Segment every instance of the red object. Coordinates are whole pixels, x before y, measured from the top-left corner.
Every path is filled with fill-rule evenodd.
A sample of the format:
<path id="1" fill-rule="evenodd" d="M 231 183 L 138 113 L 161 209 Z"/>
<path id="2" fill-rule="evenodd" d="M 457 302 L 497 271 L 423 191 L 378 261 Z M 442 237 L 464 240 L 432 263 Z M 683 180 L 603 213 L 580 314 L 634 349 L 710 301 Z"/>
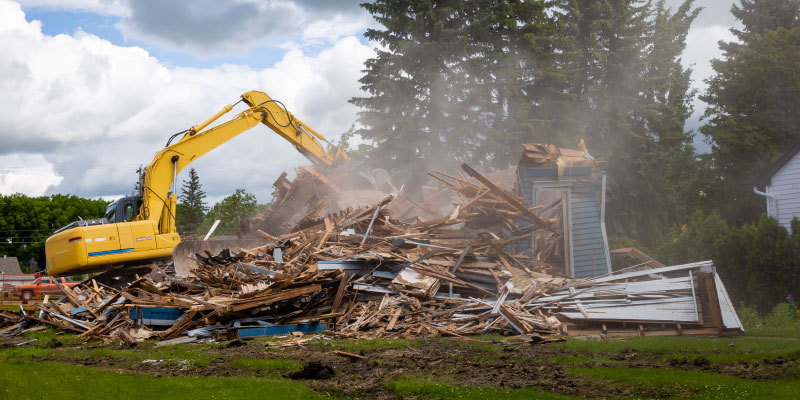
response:
<path id="1" fill-rule="evenodd" d="M 14 289 L 14 294 L 20 297 L 24 300 L 29 300 L 34 297 L 50 294 L 51 295 L 58 295 L 63 294 L 59 288 L 54 282 L 56 280 L 64 286 L 71 287 L 80 284 L 67 278 L 39 277 L 31 283 L 17 286 Z"/>

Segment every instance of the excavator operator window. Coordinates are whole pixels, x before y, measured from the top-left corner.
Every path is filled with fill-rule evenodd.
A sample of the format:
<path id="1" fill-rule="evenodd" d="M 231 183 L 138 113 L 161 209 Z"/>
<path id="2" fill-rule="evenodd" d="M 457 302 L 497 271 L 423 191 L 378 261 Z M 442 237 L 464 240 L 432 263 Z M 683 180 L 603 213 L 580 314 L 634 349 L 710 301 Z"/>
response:
<path id="1" fill-rule="evenodd" d="M 116 209 L 117 203 L 115 202 L 111 202 L 107 207 L 105 211 L 105 217 L 108 221 L 112 223 L 116 222 L 115 219 Z"/>
<path id="2" fill-rule="evenodd" d="M 134 207 L 131 201 L 125 203 L 123 214 L 123 222 L 129 222 L 133 220 L 134 214 Z"/>

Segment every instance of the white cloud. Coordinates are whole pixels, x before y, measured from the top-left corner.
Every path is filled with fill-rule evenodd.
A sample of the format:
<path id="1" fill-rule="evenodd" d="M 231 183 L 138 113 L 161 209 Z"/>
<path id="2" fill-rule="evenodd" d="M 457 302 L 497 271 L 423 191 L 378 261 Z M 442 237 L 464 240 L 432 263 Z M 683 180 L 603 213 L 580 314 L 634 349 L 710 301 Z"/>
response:
<path id="1" fill-rule="evenodd" d="M 0 131 L 11 143 L 25 142 L 30 149 L 45 148 L 78 140 L 120 136 L 121 132 L 115 128 L 132 115 L 132 111 L 146 107 L 151 99 L 170 79 L 170 72 L 141 49 L 133 47 L 119 47 L 95 36 L 79 32 L 72 36 L 62 35 L 52 36 L 42 35 L 39 22 L 26 23 L 22 12 L 16 4 L 4 2 L 0 7 L 0 51 L 5 55 L 0 61 L 0 89 L 5 95 L 0 98 Z"/>
<path id="2" fill-rule="evenodd" d="M 699 97 L 707 88 L 705 81 L 715 74 L 711 65 L 712 59 L 718 59 L 722 57 L 722 52 L 719 48 L 718 42 L 721 40 L 726 41 L 734 41 L 735 37 L 729 30 L 727 26 L 712 25 L 691 29 L 687 36 L 687 45 L 682 58 L 684 67 L 689 67 L 693 69 L 691 86 L 698 91 L 698 95 L 693 99 L 692 103 L 694 110 L 686 124 L 685 128 L 697 131 L 703 123 L 700 119 L 704 113 L 707 106 Z M 710 146 L 706 143 L 703 135 L 699 134 L 695 137 L 694 146 L 701 152 L 710 152 Z"/>
<path id="3" fill-rule="evenodd" d="M 190 53 L 199 58 L 223 56 L 243 56 L 255 46 L 271 48 L 304 47 L 320 45 L 329 45 L 344 37 L 358 34 L 375 23 L 368 13 L 360 8 L 358 0 L 331 1 L 283 0 L 276 1 L 244 0 L 224 1 L 210 0 L 20 0 L 24 6 L 47 9 L 90 12 L 121 17 L 116 26 L 126 39 L 153 44 L 167 49 Z"/>
<path id="4" fill-rule="evenodd" d="M 93 35 L 81 32 L 71 35 L 44 36 L 38 22 L 26 22 L 18 4 L 0 0 L 0 53 L 5 55 L 0 61 L 0 130 L 0 155 L 23 152 L 37 154 L 54 168 L 53 174 L 64 179 L 43 180 L 48 193 L 59 192 L 95 197 L 130 193 L 134 187 L 136 166 L 148 164 L 170 135 L 202 121 L 226 104 L 236 102 L 241 93 L 251 90 L 262 90 L 285 103 L 295 115 L 331 139 L 336 140 L 355 120 L 356 108 L 346 101 L 360 94 L 358 80 L 365 59 L 372 55 L 372 49 L 353 37 L 343 37 L 313 56 L 298 49 L 289 51 L 273 68 L 261 69 L 227 64 L 214 68 L 167 68 L 141 48 L 116 46 Z M 271 185 L 280 172 L 307 162 L 289 144 L 265 127 L 256 127 L 193 163 L 210 198 L 220 198 L 239 186 L 256 193 L 261 201 L 267 200 Z M 33 194 L 41 192 L 40 187 L 22 186 L 16 178 L 27 163 L 4 158 L 2 166 L 9 165 L 16 170 L 6 174 L 4 190 Z"/>
<path id="5" fill-rule="evenodd" d="M 735 41 L 735 36 L 729 31 L 728 27 L 720 26 L 710 26 L 692 29 L 687 36 L 687 45 L 682 58 L 684 66 L 691 66 L 693 69 L 693 86 L 697 88 L 705 88 L 703 80 L 713 75 L 713 70 L 711 66 L 711 60 L 715 58 L 721 58 L 722 52 L 718 44 L 719 40 L 726 41 Z"/>
<path id="6" fill-rule="evenodd" d="M 47 188 L 53 185 L 57 185 L 63 178 L 56 173 L 52 163 L 47 162 L 42 155 L 36 154 L 16 154 L 10 154 L 0 155 L 0 194 L 7 195 L 17 193 L 23 193 L 32 196 L 40 196 L 46 193 Z"/>

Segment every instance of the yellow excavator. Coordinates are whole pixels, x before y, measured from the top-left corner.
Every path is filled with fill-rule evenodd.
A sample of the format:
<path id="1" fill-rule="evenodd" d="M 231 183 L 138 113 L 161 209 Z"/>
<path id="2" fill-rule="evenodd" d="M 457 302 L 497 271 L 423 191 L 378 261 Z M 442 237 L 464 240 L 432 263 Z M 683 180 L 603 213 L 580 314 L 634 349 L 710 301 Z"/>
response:
<path id="1" fill-rule="evenodd" d="M 204 122 L 172 136 L 143 172 L 138 195 L 124 197 L 107 206 L 104 218 L 77 221 L 60 229 L 47 239 L 45 249 L 48 274 L 52 276 L 74 275 L 105 270 L 115 266 L 142 264 L 152 260 L 169 258 L 181 239 L 176 228 L 176 180 L 179 172 L 189 164 L 210 151 L 260 123 L 264 124 L 290 143 L 317 166 L 322 168 L 335 166 L 347 160 L 347 156 L 338 146 L 334 146 L 320 134 L 292 115 L 282 103 L 259 91 L 251 91 L 243 94 L 239 102 L 225 107 Z M 250 107 L 227 121 L 206 129 L 212 123 L 232 110 L 241 101 Z M 328 150 L 321 142 L 329 143 Z"/>

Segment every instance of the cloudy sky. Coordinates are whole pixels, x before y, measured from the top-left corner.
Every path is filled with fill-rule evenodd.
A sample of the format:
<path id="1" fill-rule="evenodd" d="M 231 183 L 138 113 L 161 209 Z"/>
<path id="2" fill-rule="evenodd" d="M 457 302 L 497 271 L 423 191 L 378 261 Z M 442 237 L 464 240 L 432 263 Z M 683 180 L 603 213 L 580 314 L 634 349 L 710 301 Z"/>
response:
<path id="1" fill-rule="evenodd" d="M 375 24 L 354 0 L 236 0 L 224 2 L 219 0 L 163 1 L 157 0 L 0 0 L 0 129 L 0 193 L 36 195 L 60 193 L 109 198 L 131 193 L 136 179 L 135 168 L 148 164 L 170 135 L 204 120 L 223 106 L 236 101 L 241 93 L 259 89 L 284 102 L 295 115 L 334 141 L 354 123 L 357 109 L 346 101 L 360 94 L 358 81 L 364 61 L 372 56 L 374 45 L 363 38 L 364 31 Z M 256 127 L 193 163 L 212 203 L 241 187 L 257 195 L 261 202 L 268 201 L 272 183 L 282 171 L 307 163 L 289 144 L 264 127 Z M 703 89 L 702 79 L 711 75 L 709 59 L 719 56 L 716 41 L 733 39 L 727 29 L 735 23 L 729 12 L 733 0 L 696 0 L 696 5 L 705 8 L 692 28 L 683 62 L 694 67 L 694 86 Z M 704 106 L 696 100 L 695 114 L 686 129 L 697 128 Z M 667 0 L 668 5 L 676 7 L 680 0 Z"/>

